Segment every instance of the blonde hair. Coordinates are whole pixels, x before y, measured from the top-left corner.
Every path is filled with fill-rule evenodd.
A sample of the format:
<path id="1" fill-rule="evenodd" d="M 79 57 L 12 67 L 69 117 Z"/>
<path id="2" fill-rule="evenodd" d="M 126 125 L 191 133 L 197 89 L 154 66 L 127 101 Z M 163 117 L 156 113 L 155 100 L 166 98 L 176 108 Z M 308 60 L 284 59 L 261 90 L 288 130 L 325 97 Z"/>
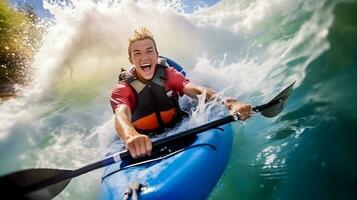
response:
<path id="1" fill-rule="evenodd" d="M 134 31 L 133 35 L 129 38 L 128 53 L 129 57 L 131 57 L 130 48 L 133 43 L 140 40 L 149 39 L 153 41 L 155 48 L 156 53 L 158 53 L 157 47 L 154 38 L 153 34 L 145 27 L 141 27 L 141 28 Z"/>

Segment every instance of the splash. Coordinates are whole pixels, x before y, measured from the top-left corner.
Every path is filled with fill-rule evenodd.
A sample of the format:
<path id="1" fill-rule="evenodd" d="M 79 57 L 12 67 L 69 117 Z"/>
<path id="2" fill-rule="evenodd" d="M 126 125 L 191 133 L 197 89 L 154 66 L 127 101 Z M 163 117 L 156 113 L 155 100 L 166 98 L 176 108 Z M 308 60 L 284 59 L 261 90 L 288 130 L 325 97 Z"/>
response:
<path id="1" fill-rule="evenodd" d="M 23 88 L 22 96 L 1 104 L 0 150 L 4 151 L 9 146 L 14 145 L 3 158 L 0 169 L 2 173 L 26 167 L 44 166 L 75 168 L 91 162 L 101 154 L 106 143 L 112 140 L 115 133 L 112 123 L 112 112 L 109 105 L 109 97 L 121 67 L 128 67 L 127 40 L 134 29 L 143 26 L 149 27 L 155 36 L 160 54 L 170 57 L 184 66 L 191 81 L 214 89 L 223 95 L 236 97 L 240 100 L 257 104 L 271 98 L 273 94 L 296 80 L 298 87 L 306 75 L 306 67 L 330 47 L 326 39 L 333 19 L 332 10 L 335 4 L 318 3 L 314 1 L 300 1 L 284 2 L 277 0 L 267 3 L 263 1 L 221 1 L 212 6 L 199 8 L 192 13 L 185 13 L 183 1 L 138 1 L 120 0 L 86 1 L 73 0 L 71 1 L 45 1 L 44 6 L 54 16 L 47 27 L 47 33 L 43 38 L 41 47 L 36 55 L 33 64 L 33 81 L 28 88 Z M 217 113 L 211 112 L 215 106 L 204 104 L 201 96 L 188 122 L 182 125 L 177 131 L 200 124 L 212 118 Z M 67 199 L 87 199 L 95 195 L 88 189 L 78 191 L 72 188 L 60 198 Z M 284 160 L 262 152 L 261 156 L 267 166 L 273 166 L 274 162 Z M 300 19 L 301 14 L 306 18 L 297 25 L 289 26 Z M 96 184 L 97 179 L 90 179 L 89 183 Z M 29 149 L 35 149 L 35 153 L 28 154 Z M 219 115 L 223 115 L 223 109 L 218 109 Z M 13 159 L 21 156 L 21 160 Z"/>

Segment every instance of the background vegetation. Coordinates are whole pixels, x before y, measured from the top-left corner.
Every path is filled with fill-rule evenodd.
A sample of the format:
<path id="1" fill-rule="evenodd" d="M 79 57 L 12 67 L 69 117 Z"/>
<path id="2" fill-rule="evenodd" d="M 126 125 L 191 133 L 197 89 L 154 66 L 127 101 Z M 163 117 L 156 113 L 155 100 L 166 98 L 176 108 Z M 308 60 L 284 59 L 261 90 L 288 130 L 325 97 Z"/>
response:
<path id="1" fill-rule="evenodd" d="M 29 72 L 31 67 L 30 63 L 36 50 L 39 46 L 42 33 L 43 32 L 38 24 L 39 24 L 39 17 L 35 14 L 31 5 L 27 4 L 20 5 L 16 8 L 12 8 L 6 0 L 0 0 L 0 97 L 15 95 L 15 91 L 13 87 L 15 84 L 26 85 L 30 80 Z"/>

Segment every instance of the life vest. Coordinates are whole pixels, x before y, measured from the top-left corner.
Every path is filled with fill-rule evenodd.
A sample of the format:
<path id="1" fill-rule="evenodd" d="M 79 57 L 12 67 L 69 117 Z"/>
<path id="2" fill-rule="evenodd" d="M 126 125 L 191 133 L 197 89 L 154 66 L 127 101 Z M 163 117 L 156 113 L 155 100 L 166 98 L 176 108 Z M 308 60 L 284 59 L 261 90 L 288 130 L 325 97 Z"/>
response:
<path id="1" fill-rule="evenodd" d="M 119 76 L 119 81 L 123 81 L 131 86 L 136 96 L 136 105 L 134 109 L 131 114 L 131 119 L 132 123 L 138 132 L 145 134 L 164 132 L 164 128 L 169 128 L 174 126 L 182 117 L 184 113 L 180 108 L 178 102 L 178 94 L 173 91 L 165 91 L 164 84 L 166 77 L 166 70 L 167 66 L 161 64 L 157 64 L 154 75 L 151 81 L 147 84 L 143 83 L 139 80 L 129 71 L 123 70 Z"/>

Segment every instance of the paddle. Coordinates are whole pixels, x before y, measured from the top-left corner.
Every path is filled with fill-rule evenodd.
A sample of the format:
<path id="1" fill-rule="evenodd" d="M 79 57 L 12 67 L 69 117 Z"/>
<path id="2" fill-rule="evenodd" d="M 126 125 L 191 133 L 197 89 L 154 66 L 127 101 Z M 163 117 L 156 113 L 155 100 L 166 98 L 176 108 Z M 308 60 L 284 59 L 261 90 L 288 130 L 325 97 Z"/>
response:
<path id="1" fill-rule="evenodd" d="M 75 170 L 47 169 L 29 169 L 16 172 L 0 177 L 0 190 L 2 195 L 11 197 L 13 199 L 52 199 L 64 189 L 69 183 L 72 178 L 76 177 L 99 168 L 107 166 L 130 157 L 130 153 L 125 150 L 105 159 L 83 167 Z M 239 115 L 236 113 L 228 116 L 211 122 L 192 129 L 181 132 L 153 142 L 153 148 L 157 147 L 168 142 L 173 141 L 188 135 L 195 135 L 231 122 L 239 120 Z M 294 82 L 280 93 L 268 103 L 257 106 L 253 108 L 254 112 L 259 113 L 266 117 L 273 117 L 280 113 L 283 109 L 290 92 L 293 88 Z"/>

